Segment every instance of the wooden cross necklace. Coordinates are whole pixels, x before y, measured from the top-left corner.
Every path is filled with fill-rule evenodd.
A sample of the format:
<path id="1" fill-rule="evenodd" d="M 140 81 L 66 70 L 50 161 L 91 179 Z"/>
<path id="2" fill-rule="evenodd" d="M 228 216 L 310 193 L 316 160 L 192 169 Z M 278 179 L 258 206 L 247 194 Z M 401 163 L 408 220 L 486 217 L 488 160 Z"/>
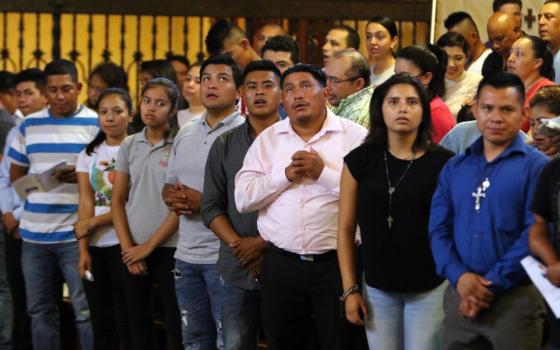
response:
<path id="1" fill-rule="evenodd" d="M 407 174 L 410 169 L 415 158 L 416 153 L 415 150 L 412 154 L 412 158 L 409 162 L 405 170 L 394 186 L 391 184 L 388 163 L 387 150 L 384 150 L 384 158 L 385 170 L 387 182 L 389 199 L 388 204 L 388 216 L 386 220 L 389 229 L 391 229 L 393 224 L 394 220 L 392 216 L 392 197 L 397 187 L 401 182 Z"/>

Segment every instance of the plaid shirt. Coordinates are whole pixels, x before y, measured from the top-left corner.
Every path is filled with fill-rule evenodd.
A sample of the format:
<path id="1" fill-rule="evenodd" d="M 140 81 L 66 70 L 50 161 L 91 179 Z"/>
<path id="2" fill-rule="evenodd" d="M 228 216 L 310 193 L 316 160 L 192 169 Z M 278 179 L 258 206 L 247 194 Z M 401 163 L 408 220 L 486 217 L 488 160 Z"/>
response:
<path id="1" fill-rule="evenodd" d="M 370 120 L 369 115 L 369 107 L 374 88 L 373 86 L 369 86 L 347 97 L 340 102 L 338 106 L 332 106 L 331 109 L 333 113 L 341 117 L 348 119 L 369 129 L 369 124 Z"/>

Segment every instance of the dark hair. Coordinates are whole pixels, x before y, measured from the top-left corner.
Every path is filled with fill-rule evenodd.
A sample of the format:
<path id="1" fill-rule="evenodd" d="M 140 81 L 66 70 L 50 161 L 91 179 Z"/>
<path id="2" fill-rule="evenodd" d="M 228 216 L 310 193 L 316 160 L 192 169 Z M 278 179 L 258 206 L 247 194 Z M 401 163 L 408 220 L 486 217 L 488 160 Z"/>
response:
<path id="1" fill-rule="evenodd" d="M 382 25 L 389 33 L 391 37 L 391 38 L 398 37 L 398 31 L 397 26 L 393 19 L 389 17 L 385 16 L 375 16 L 368 20 L 366 27 L 366 29 L 368 25 L 372 23 L 376 23 Z"/>
<path id="2" fill-rule="evenodd" d="M 161 59 L 154 59 L 156 60 L 143 61 L 140 66 L 140 70 L 152 76 L 152 78 L 165 78 L 177 85 L 177 77 L 176 72 L 173 66 L 169 61 Z"/>
<path id="3" fill-rule="evenodd" d="M 237 62 L 228 54 L 218 54 L 208 58 L 202 63 L 200 71 L 200 75 L 202 76 L 207 66 L 212 65 L 224 65 L 229 66 L 232 71 L 234 81 L 237 88 L 241 86 L 243 82 L 242 74 L 241 69 Z"/>
<path id="4" fill-rule="evenodd" d="M 276 52 L 290 52 L 290 57 L 293 63 L 299 63 L 300 57 L 300 51 L 298 42 L 288 36 L 274 36 L 266 41 L 264 45 L 261 50 L 261 56 L 263 56 L 264 52 L 268 50 Z"/>
<path id="5" fill-rule="evenodd" d="M 78 75 L 77 70 L 75 64 L 70 61 L 62 59 L 57 59 L 59 60 L 54 60 L 49 63 L 45 66 L 44 73 L 46 78 L 53 75 L 70 75 L 73 82 L 78 83 Z"/>
<path id="6" fill-rule="evenodd" d="M 492 5 L 493 9 L 493 12 L 498 12 L 501 6 L 505 5 L 506 4 L 513 4 L 518 5 L 522 10 L 522 1 L 520 0 L 494 0 Z"/>
<path id="7" fill-rule="evenodd" d="M 98 105 L 105 97 L 113 95 L 117 95 L 122 99 L 125 104 L 129 114 L 132 114 L 133 110 L 132 101 L 128 91 L 121 88 L 115 87 L 110 87 L 102 91 L 98 99 Z M 98 133 L 94 139 L 86 146 L 85 152 L 89 157 L 101 143 L 106 140 L 106 134 L 100 129 Z"/>
<path id="8" fill-rule="evenodd" d="M 463 106 L 462 106 L 458 113 L 457 114 L 457 124 L 468 121 L 476 120 L 472 112 L 472 104 L 467 104 Z"/>
<path id="9" fill-rule="evenodd" d="M 554 81 L 555 77 L 555 72 L 553 64 L 554 60 L 554 56 L 546 43 L 540 38 L 536 36 L 531 35 L 527 35 L 522 37 L 530 41 L 533 52 L 534 57 L 542 59 L 543 63 L 539 70 L 540 75 L 550 80 Z"/>
<path id="10" fill-rule="evenodd" d="M 325 73 L 322 70 L 315 66 L 310 64 L 303 63 L 299 63 L 289 68 L 282 74 L 280 84 L 283 89 L 285 79 L 289 75 L 295 73 L 302 72 L 311 74 L 316 81 L 318 81 L 321 86 L 325 88 L 327 80 Z"/>
<path id="11" fill-rule="evenodd" d="M 147 90 L 158 87 L 162 87 L 164 88 L 171 103 L 172 108 L 175 112 L 169 117 L 169 121 L 170 129 L 166 133 L 165 137 L 173 137 L 178 133 L 179 127 L 177 117 L 177 109 L 179 101 L 180 94 L 176 84 L 172 81 L 164 77 L 160 77 L 149 80 L 144 86 L 141 91 L 141 99 Z M 140 118 L 141 121 L 141 115 Z"/>
<path id="12" fill-rule="evenodd" d="M 106 83 L 108 87 L 119 88 L 129 92 L 127 77 L 126 73 L 122 67 L 117 65 L 112 62 L 105 62 L 96 66 L 92 71 L 89 76 L 88 83 L 92 76 L 96 75 L 100 78 Z"/>
<path id="13" fill-rule="evenodd" d="M 16 76 L 14 73 L 6 71 L 0 71 L 0 92 L 4 93 L 12 91 L 15 87 L 16 86 L 16 82 L 15 80 Z"/>
<path id="14" fill-rule="evenodd" d="M 386 150 L 388 146 L 388 134 L 387 127 L 384 120 L 382 108 L 384 100 L 392 87 L 399 84 L 404 84 L 412 86 L 416 91 L 420 100 L 422 111 L 422 120 L 419 126 L 418 133 L 413 145 L 413 150 L 427 149 L 431 143 L 431 115 L 430 102 L 423 86 L 418 80 L 406 73 L 399 73 L 394 75 L 374 90 L 371 100 L 369 109 L 370 117 L 370 127 L 369 132 L 364 142 Z"/>
<path id="15" fill-rule="evenodd" d="M 427 46 L 414 45 L 406 47 L 399 52 L 396 57 L 407 60 L 413 63 L 423 74 L 428 72 L 432 74 L 432 78 L 427 88 L 428 94 L 430 101 L 436 97 L 445 95 L 445 89 L 444 78 L 447 65 L 447 53 L 435 45 L 428 44 Z"/>
<path id="16" fill-rule="evenodd" d="M 346 44 L 348 48 L 353 48 L 357 50 L 359 50 L 360 44 L 360 39 L 359 35 L 355 29 L 347 25 L 338 25 L 329 29 L 329 31 L 334 30 L 339 30 L 346 31 L 347 33 Z"/>
<path id="17" fill-rule="evenodd" d="M 560 115 L 560 86 L 556 85 L 551 85 L 540 88 L 529 102 L 531 108 L 532 108 L 538 105 L 545 106 L 552 114 Z"/>
<path id="18" fill-rule="evenodd" d="M 440 37 L 437 42 L 437 46 L 441 48 L 448 47 L 459 47 L 467 57 L 469 53 L 469 47 L 467 42 L 462 35 L 455 32 L 447 32 Z"/>
<path id="19" fill-rule="evenodd" d="M 369 64 L 365 58 L 356 50 L 352 48 L 348 48 L 340 51 L 335 52 L 332 57 L 333 59 L 337 59 L 345 57 L 349 58 L 350 62 L 350 67 L 347 72 L 345 72 L 348 76 L 352 76 L 356 78 L 362 78 L 364 81 L 364 88 L 368 87 L 371 82 L 371 75 L 370 77 L 371 72 Z"/>
<path id="20" fill-rule="evenodd" d="M 281 78 L 281 74 L 277 67 L 271 61 L 267 60 L 261 60 L 257 61 L 253 61 L 248 64 L 244 70 L 243 75 L 243 82 L 244 82 L 249 73 L 256 71 L 268 71 L 273 72 L 276 77 L 280 80 Z"/>
<path id="21" fill-rule="evenodd" d="M 470 14 L 466 12 L 462 11 L 458 11 L 450 14 L 444 21 L 444 27 L 448 30 L 449 30 L 458 24 L 465 20 L 467 20 L 476 27 L 476 25 Z"/>
<path id="22" fill-rule="evenodd" d="M 41 69 L 35 68 L 29 68 L 18 73 L 15 77 L 15 86 L 21 83 L 26 82 L 31 82 L 35 83 L 36 88 L 40 90 L 44 88 L 46 84 L 46 79 L 44 73 Z"/>
<path id="23" fill-rule="evenodd" d="M 504 72 L 496 72 L 496 73 L 483 77 L 479 84 L 475 97 L 475 100 L 479 98 L 482 90 L 484 87 L 489 86 L 498 89 L 500 89 L 512 87 L 517 91 L 520 104 L 524 107 L 525 99 L 525 90 L 524 85 L 520 78 L 516 75 L 510 73 Z"/>
<path id="24" fill-rule="evenodd" d="M 560 0 L 547 0 L 543 3 L 545 4 L 554 3 L 557 3 L 560 7 Z"/>
<path id="25" fill-rule="evenodd" d="M 211 55 L 215 55 L 220 54 L 223 48 L 225 41 L 233 36 L 233 34 L 237 34 L 241 37 L 247 38 L 245 32 L 235 25 L 223 19 L 220 19 L 210 28 L 205 39 L 206 48 L 207 52 Z"/>
<path id="26" fill-rule="evenodd" d="M 184 56 L 180 55 L 168 55 L 167 57 L 167 61 L 172 62 L 176 61 L 181 63 L 187 67 L 190 67 L 190 63 L 188 59 Z"/>

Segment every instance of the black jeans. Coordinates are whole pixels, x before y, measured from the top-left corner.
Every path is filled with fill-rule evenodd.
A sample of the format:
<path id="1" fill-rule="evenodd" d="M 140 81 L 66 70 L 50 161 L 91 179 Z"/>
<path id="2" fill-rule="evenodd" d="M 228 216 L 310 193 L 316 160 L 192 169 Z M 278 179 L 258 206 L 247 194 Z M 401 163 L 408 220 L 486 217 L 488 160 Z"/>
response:
<path id="1" fill-rule="evenodd" d="M 30 320 L 27 314 L 27 308 L 25 284 L 21 264 L 21 260 L 22 240 L 13 238 L 13 236 L 5 234 L 7 278 L 9 283 L 12 296 L 12 300 L 14 309 L 14 319 L 13 338 L 14 350 L 28 350 L 32 348 L 31 339 L 31 335 Z"/>
<path id="2" fill-rule="evenodd" d="M 268 249 L 265 254 L 261 272 L 262 291 L 261 296 L 262 320 L 268 348 L 272 350 L 281 349 L 302 349 L 309 346 L 309 335 L 315 333 L 317 340 L 310 343 L 317 343 L 321 349 L 350 349 L 351 325 L 340 312 L 339 298 L 342 293 L 342 283 L 336 255 L 333 251 L 327 255 L 312 262 L 302 260 L 294 254 L 284 252 L 275 247 Z"/>
<path id="3" fill-rule="evenodd" d="M 182 349 L 181 322 L 175 291 L 174 277 L 172 273 L 175 263 L 174 256 L 175 248 L 165 248 L 161 247 L 155 249 L 146 260 L 148 271 L 148 276 L 138 276 L 130 274 L 126 268 L 124 274 L 124 286 L 129 319 L 132 332 L 133 348 L 137 350 L 151 350 L 156 349 L 156 344 L 154 328 L 153 295 L 153 285 L 157 284 L 159 299 L 163 309 L 166 326 L 173 349 Z"/>
<path id="4" fill-rule="evenodd" d="M 94 335 L 94 346 L 96 350 L 117 349 L 126 350 L 131 348 L 131 333 L 125 301 L 123 282 L 124 265 L 121 261 L 121 250 L 119 245 L 107 247 L 89 247 L 89 251 L 92 261 L 91 271 L 94 278 L 93 282 L 86 280 L 83 281 L 91 315 L 91 319 Z"/>

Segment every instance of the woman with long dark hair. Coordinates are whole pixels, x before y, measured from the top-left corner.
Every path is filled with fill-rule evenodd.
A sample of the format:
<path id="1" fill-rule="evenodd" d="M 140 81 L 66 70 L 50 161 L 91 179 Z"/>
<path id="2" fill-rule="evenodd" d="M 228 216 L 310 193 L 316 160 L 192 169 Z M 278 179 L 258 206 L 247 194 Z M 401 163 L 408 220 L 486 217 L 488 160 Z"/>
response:
<path id="1" fill-rule="evenodd" d="M 363 144 L 346 156 L 340 189 L 338 243 L 337 251 L 343 281 L 345 310 L 347 319 L 357 325 L 365 324 L 370 348 L 388 350 L 431 350 L 439 348 L 441 327 L 443 319 L 443 293 L 447 284 L 437 274 L 429 243 L 428 226 L 431 198 L 436 188 L 438 173 L 453 154 L 431 142 L 430 104 L 425 90 L 418 80 L 407 74 L 396 74 L 374 91 L 370 107 L 370 132 Z M 358 223 L 362 239 L 362 257 L 365 273 L 364 298 L 360 290 L 354 268 L 356 227 Z"/>
<path id="2" fill-rule="evenodd" d="M 390 18 L 386 16 L 376 16 L 367 21 L 365 32 L 366 40 L 366 47 L 368 51 L 368 62 L 371 67 L 371 85 L 377 87 L 394 74 L 395 62 L 394 51 L 398 44 L 399 38 L 396 23 Z"/>

